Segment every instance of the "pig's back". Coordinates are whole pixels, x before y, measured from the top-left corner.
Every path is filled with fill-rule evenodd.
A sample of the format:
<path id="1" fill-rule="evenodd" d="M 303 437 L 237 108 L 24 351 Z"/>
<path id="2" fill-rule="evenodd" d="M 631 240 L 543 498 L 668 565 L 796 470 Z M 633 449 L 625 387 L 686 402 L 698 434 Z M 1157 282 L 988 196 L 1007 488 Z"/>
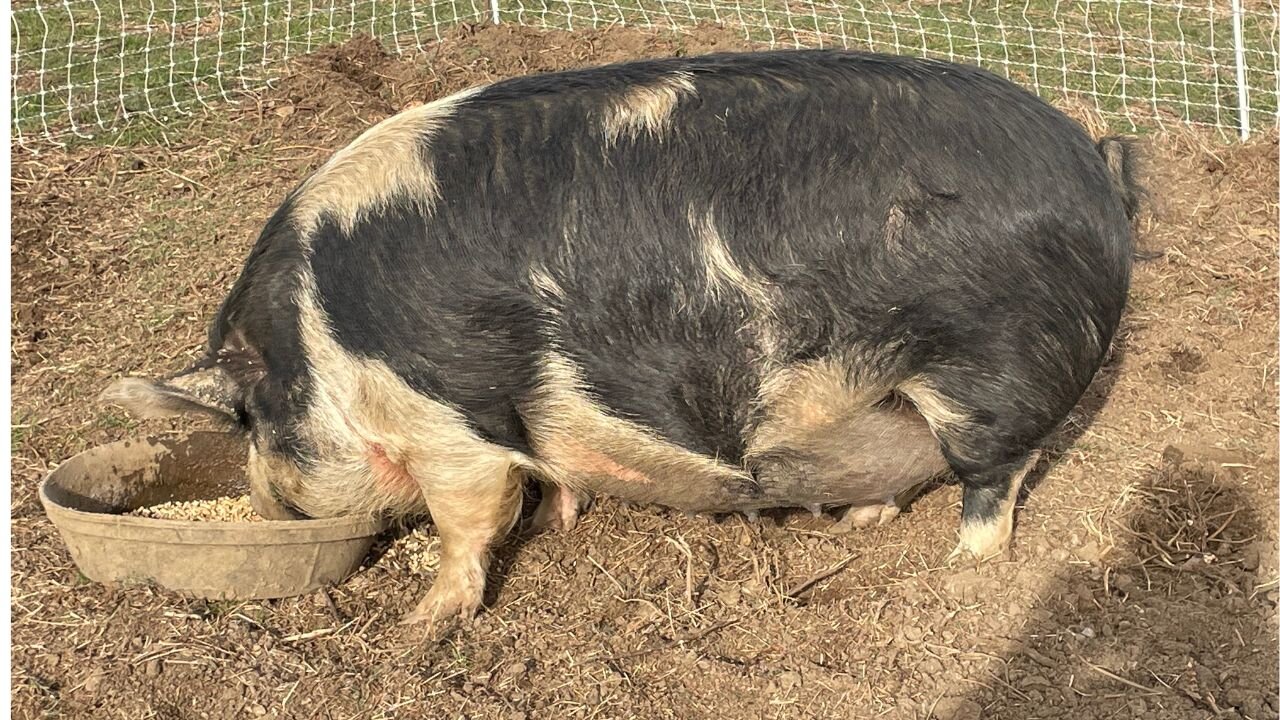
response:
<path id="1" fill-rule="evenodd" d="M 794 52 L 657 61 L 506 81 L 481 90 L 452 106 L 419 139 L 423 163 L 431 180 L 429 203 L 393 194 L 379 210 L 348 225 L 321 221 L 314 231 L 312 265 L 335 335 L 350 351 L 383 359 L 415 388 L 463 409 L 485 435 L 525 450 L 530 442 L 522 408 L 536 402 L 550 355 L 568 361 L 577 382 L 600 406 L 687 449 L 734 463 L 741 459 L 762 381 L 770 368 L 859 347 L 898 347 L 894 372 L 904 374 L 940 357 L 969 355 L 1007 340 L 1005 321 L 1019 321 L 1068 349 L 1078 328 L 1114 325 L 1127 286 L 1129 247 L 1123 209 L 1098 155 L 1080 128 L 1033 96 L 980 70 L 917 60 L 838 52 Z M 1077 382 L 1062 375 L 1057 357 L 1035 372 L 1047 382 Z M 1063 325 L 1063 313 L 1084 313 Z"/>

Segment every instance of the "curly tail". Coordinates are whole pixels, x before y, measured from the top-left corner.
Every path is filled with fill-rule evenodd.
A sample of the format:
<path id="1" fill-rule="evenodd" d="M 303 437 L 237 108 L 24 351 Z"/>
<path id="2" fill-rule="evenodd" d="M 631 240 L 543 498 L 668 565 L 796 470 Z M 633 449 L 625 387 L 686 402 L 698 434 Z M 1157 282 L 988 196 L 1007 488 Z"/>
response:
<path id="1" fill-rule="evenodd" d="M 1137 180 L 1139 162 L 1137 144 L 1133 138 L 1124 136 L 1106 136 L 1097 141 L 1096 148 L 1106 163 L 1114 185 L 1122 200 L 1126 214 L 1131 223 L 1136 219 L 1147 199 L 1146 191 Z M 1135 256 L 1142 261 L 1159 257 L 1162 253 L 1135 249 Z"/>

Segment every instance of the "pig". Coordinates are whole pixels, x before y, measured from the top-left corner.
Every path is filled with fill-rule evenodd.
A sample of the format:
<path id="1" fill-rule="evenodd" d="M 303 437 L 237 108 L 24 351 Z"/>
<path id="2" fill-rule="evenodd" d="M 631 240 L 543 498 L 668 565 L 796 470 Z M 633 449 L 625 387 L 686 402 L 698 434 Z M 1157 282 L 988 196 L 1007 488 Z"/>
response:
<path id="1" fill-rule="evenodd" d="M 754 514 L 768 508 L 849 508 L 843 529 L 889 521 L 897 511 L 895 497 L 941 474 L 954 475 L 963 489 L 955 563 L 988 560 L 1008 547 L 1018 492 L 1045 439 L 1075 406 L 1103 362 L 1126 304 L 1134 255 L 1133 222 L 1141 194 L 1126 138 L 1091 139 L 1080 126 L 1028 91 L 974 66 L 851 51 L 795 50 L 659 59 L 511 79 L 470 89 L 394 115 L 364 132 L 288 193 L 265 226 L 213 321 L 201 360 L 165 378 L 119 378 L 102 396 L 143 417 L 202 412 L 243 430 L 248 439 L 248 473 L 255 507 L 270 518 L 429 514 L 442 541 L 438 575 L 407 621 L 434 627 L 479 611 L 491 549 L 517 524 L 525 481 L 543 485 L 535 527 L 572 529 L 588 499 L 602 495 L 693 512 Z"/>

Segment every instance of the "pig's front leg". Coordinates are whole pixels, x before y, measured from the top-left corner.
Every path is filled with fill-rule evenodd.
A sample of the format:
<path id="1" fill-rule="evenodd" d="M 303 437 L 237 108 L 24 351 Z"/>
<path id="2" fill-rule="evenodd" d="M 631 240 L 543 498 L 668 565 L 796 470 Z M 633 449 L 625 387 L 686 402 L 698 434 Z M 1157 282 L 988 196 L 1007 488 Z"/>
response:
<path id="1" fill-rule="evenodd" d="M 522 473 L 513 469 L 504 469 L 488 478 L 472 477 L 463 482 L 433 484 L 423 488 L 430 514 L 441 539 L 441 559 L 434 584 L 415 609 L 403 618 L 402 624 L 425 623 L 429 633 L 437 624 L 456 616 L 465 622 L 474 616 L 482 602 L 491 547 L 510 531 L 519 514 L 522 485 Z"/>

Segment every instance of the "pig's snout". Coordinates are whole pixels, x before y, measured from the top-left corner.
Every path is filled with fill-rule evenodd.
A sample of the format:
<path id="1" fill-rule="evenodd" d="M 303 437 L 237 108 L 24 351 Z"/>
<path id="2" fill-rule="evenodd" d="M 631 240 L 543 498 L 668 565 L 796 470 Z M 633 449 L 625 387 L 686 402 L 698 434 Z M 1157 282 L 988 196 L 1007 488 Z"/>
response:
<path id="1" fill-rule="evenodd" d="M 281 498 L 275 489 L 270 479 L 273 471 L 272 463 L 258 453 L 251 443 L 248 456 L 247 471 L 251 506 L 258 515 L 268 520 L 294 520 L 303 519 L 307 517 Z"/>
<path id="2" fill-rule="evenodd" d="M 277 499 L 269 487 L 264 488 L 256 484 L 250 489 L 250 502 L 255 512 L 266 520 L 295 520 L 306 519 L 306 516 L 295 510 L 285 503 Z"/>

